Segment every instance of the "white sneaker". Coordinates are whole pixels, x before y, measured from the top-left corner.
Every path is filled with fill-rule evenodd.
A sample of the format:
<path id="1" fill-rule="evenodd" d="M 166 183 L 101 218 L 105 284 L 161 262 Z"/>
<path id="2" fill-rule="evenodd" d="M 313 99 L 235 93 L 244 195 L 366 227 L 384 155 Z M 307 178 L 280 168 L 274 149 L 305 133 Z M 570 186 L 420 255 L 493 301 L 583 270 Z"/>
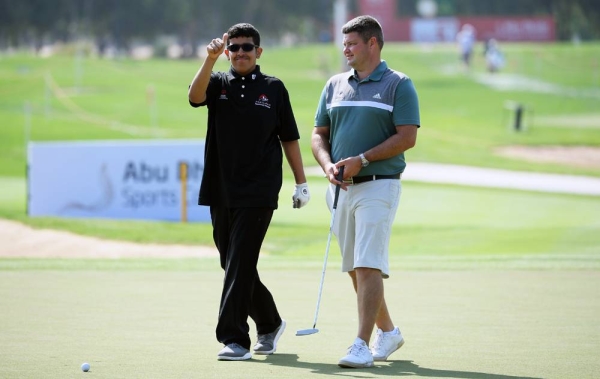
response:
<path id="1" fill-rule="evenodd" d="M 386 361 L 389 356 L 398 349 L 404 344 L 404 340 L 402 335 L 398 327 L 395 327 L 392 331 L 388 332 L 384 332 L 380 329 L 377 328 L 376 337 L 371 347 L 371 351 L 374 361 Z"/>
<path id="2" fill-rule="evenodd" d="M 352 345 L 348 348 L 347 355 L 339 360 L 338 365 L 343 368 L 364 368 L 373 366 L 373 358 L 371 352 L 368 347 L 365 341 L 357 337 Z"/>

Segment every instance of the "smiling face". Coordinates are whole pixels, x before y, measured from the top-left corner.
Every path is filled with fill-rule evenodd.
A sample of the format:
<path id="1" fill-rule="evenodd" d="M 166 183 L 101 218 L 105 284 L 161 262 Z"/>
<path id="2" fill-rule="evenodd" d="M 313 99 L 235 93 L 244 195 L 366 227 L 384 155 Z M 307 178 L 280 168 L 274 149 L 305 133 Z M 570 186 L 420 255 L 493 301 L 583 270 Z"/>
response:
<path id="1" fill-rule="evenodd" d="M 226 49 L 225 53 L 229 60 L 230 59 L 233 69 L 239 74 L 243 76 L 252 72 L 256 66 L 256 60 L 260 58 L 262 51 L 262 47 L 255 47 L 251 52 L 247 52 L 240 48 L 237 52 L 233 52 Z M 245 43 L 255 44 L 252 37 L 236 37 L 228 39 L 228 45 L 241 45 Z"/>

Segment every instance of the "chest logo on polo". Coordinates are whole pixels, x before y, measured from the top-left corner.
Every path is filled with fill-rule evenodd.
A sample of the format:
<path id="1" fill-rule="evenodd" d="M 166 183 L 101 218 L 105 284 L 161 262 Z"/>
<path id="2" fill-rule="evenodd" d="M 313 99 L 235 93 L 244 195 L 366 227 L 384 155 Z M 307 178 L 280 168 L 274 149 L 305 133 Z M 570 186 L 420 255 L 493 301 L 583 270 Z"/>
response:
<path id="1" fill-rule="evenodd" d="M 382 99 L 380 94 L 378 93 L 374 95 L 373 98 L 374 99 Z"/>
<path id="2" fill-rule="evenodd" d="M 221 94 L 219 98 L 221 100 L 228 100 L 227 93 L 226 95 L 226 91 L 227 90 L 223 89 L 221 90 Z"/>
<path id="3" fill-rule="evenodd" d="M 270 109 L 271 107 L 271 105 L 268 98 L 265 94 L 261 94 L 255 104 L 256 105 L 268 108 Z"/>

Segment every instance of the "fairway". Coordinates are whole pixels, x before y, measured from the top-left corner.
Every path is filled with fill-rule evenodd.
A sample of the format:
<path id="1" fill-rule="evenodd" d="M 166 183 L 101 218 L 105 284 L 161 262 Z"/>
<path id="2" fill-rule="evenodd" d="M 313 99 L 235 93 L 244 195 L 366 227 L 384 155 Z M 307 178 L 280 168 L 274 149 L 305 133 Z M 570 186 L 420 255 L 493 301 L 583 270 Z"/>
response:
<path id="1" fill-rule="evenodd" d="M 282 316 L 289 322 L 275 355 L 254 357 L 247 362 L 220 362 L 215 359 L 220 346 L 214 337 L 222 276 L 216 259 L 203 259 L 198 270 L 80 270 L 76 271 L 30 270 L 0 272 L 0 359 L 0 378 L 69 378 L 82 376 L 98 378 L 256 378 L 355 377 L 366 378 L 408 376 L 423 378 L 593 378 L 600 370 L 597 358 L 600 327 L 598 323 L 600 274 L 596 271 L 514 270 L 394 270 L 386 288 L 392 314 L 405 336 L 406 344 L 386 362 L 371 369 L 353 370 L 338 368 L 337 363 L 353 337 L 357 323 L 349 279 L 339 271 L 338 261 L 332 262 L 326 280 L 318 324 L 319 334 L 296 338 L 295 330 L 311 327 L 320 270 L 293 269 L 293 262 L 270 261 L 262 271 L 262 279 L 272 288 Z M 79 368 L 84 361 L 91 364 L 91 371 L 84 375 Z"/>
<path id="2" fill-rule="evenodd" d="M 188 107 L 187 88 L 201 60 L 108 60 L 85 56 L 81 61 L 67 51 L 45 60 L 23 53 L 0 57 L 0 217 L 37 229 L 59 230 L 93 238 L 94 249 L 80 248 L 77 256 L 57 238 L 40 243 L 4 230 L 0 261 L 0 379 L 59 378 L 329 378 L 337 377 L 370 378 L 394 377 L 488 379 L 531 378 L 566 379 L 597 378 L 600 374 L 600 197 L 439 184 L 402 180 L 402 195 L 390 245 L 391 278 L 385 281 L 387 302 L 393 318 L 405 336 L 406 344 L 386 362 L 364 370 L 341 369 L 336 365 L 357 332 L 356 302 L 347 275 L 340 272 L 339 246 L 332 240 L 316 335 L 296 338 L 296 330 L 312 327 L 330 215 L 324 201 L 327 181 L 318 173 L 308 177 L 312 200 L 303 210 L 292 209 L 290 200 L 294 184 L 289 168 L 285 166 L 279 209 L 275 213 L 259 261 L 261 277 L 273 292 L 282 316 L 289 322 L 274 356 L 257 356 L 246 362 L 217 362 L 216 355 L 222 346 L 214 339 L 223 275 L 216 258 L 166 257 L 171 244 L 193 249 L 213 248 L 211 224 L 92 219 L 36 218 L 27 217 L 26 141 L 197 139 L 206 135 L 206 112 Z M 454 45 L 387 43 L 382 56 L 391 66 L 411 76 L 417 88 L 423 118 L 416 147 L 407 153 L 408 171 L 414 161 L 519 171 L 600 177 L 600 136 L 598 43 L 505 44 L 507 67 L 493 76 L 485 72 L 482 55 L 475 56 L 473 73 L 460 70 Z M 265 73 L 281 78 L 288 88 L 300 131 L 304 166 L 315 166 L 310 147 L 316 102 L 328 76 L 338 71 L 339 46 L 301 44 L 290 47 L 267 47 L 260 63 Z M 151 244 L 161 253 L 149 259 L 140 248 L 135 257 L 116 258 L 118 242 Z M 519 133 L 511 129 L 511 112 L 504 107 L 508 101 L 526 105 L 526 128 Z M 156 96 L 157 110 L 147 101 L 150 88 Z M 92 370 L 83 374 L 80 365 L 89 361 Z M 229 63 L 223 60 L 215 68 L 225 70 Z M 92 254 L 107 249 L 116 256 Z M 61 254 L 42 254 L 51 248 Z"/>

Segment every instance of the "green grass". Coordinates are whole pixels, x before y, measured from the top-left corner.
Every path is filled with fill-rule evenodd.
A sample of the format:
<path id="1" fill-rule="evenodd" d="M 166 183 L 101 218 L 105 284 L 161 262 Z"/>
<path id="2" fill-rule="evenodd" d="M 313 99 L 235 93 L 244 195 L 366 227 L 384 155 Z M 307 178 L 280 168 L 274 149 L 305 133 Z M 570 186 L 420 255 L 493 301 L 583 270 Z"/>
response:
<path id="1" fill-rule="evenodd" d="M 81 220 L 50 218 L 28 218 L 25 213 L 25 125 L 31 126 L 30 138 L 37 141 L 52 140 L 151 138 L 203 138 L 207 111 L 188 107 L 186 87 L 200 64 L 199 60 L 177 61 L 157 60 L 141 61 L 86 58 L 79 62 L 65 53 L 46 60 L 21 54 L 0 57 L 0 186 L 0 217 L 16 220 L 37 227 L 64 229 L 81 234 L 129 241 L 212 245 L 210 225 L 108 220 Z M 493 152 L 494 147 L 506 145 L 573 145 L 600 146 L 599 128 L 547 125 L 536 121 L 557 117 L 600 116 L 597 109 L 600 80 L 595 58 L 600 54 L 600 44 L 516 44 L 503 46 L 508 60 L 503 74 L 547 83 L 565 90 L 552 93 L 496 90 L 476 80 L 485 75 L 482 56 L 476 55 L 473 73 L 462 73 L 454 46 L 425 46 L 387 43 L 383 56 L 392 67 L 407 73 L 414 79 L 420 96 L 422 123 L 417 146 L 407 153 L 408 160 L 463 164 L 510 169 L 600 176 L 600 168 L 529 162 L 497 156 Z M 594 231 L 598 226 L 599 203 L 598 198 L 421 184 L 406 182 L 391 245 L 394 253 L 450 255 L 455 254 L 587 254 L 598 250 L 600 239 Z M 322 45 L 267 49 L 259 61 L 265 72 L 282 78 L 289 89 L 302 135 L 301 145 L 306 166 L 314 164 L 309 144 L 316 101 L 326 79 L 341 67 L 340 49 Z M 285 184 L 265 248 L 271 254 L 295 257 L 321 255 L 329 218 L 322 196 L 326 183 L 322 178 L 310 177 L 313 200 L 305 210 L 290 210 L 288 201 L 292 185 L 289 170 L 285 167 Z M 506 100 L 521 101 L 534 111 L 529 128 L 520 134 L 506 128 L 511 116 L 503 107 Z M 155 89 L 158 107 L 158 129 L 152 125 L 147 95 L 149 85 Z M 29 121 L 24 117 L 24 105 L 28 103 L 32 111 Z M 56 87 L 52 90 L 45 84 L 50 76 Z M 227 62 L 218 63 L 217 69 L 227 69 Z"/>
<path id="2" fill-rule="evenodd" d="M 410 255 L 458 256 L 507 255 L 511 256 L 556 254 L 561 255 L 592 255 L 600 251 L 600 235 L 596 232 L 600 227 L 600 199 L 596 197 L 540 193 L 405 182 L 391 241 L 391 253 L 401 256 Z M 0 200 L 0 217 L 12 219 L 40 228 L 62 229 L 89 236 L 146 243 L 171 243 L 195 245 L 213 245 L 210 223 L 182 223 L 94 219 L 28 218 L 25 214 L 24 180 L 20 179 L 0 180 L 7 196 L 5 201 Z M 313 198 L 307 207 L 299 210 L 291 208 L 288 200 L 292 190 L 292 183 L 287 180 L 282 191 L 280 208 L 276 211 L 263 248 L 266 254 L 295 258 L 318 258 L 322 256 L 327 236 L 330 215 L 324 201 L 326 182 L 321 178 L 313 178 L 311 187 Z M 337 245 L 333 242 L 332 250 L 337 252 Z"/>
<path id="3" fill-rule="evenodd" d="M 598 128 L 578 128 L 571 125 L 547 126 L 542 121 L 553 116 L 574 117 L 585 115 L 600 117 L 597 107 L 600 96 L 600 81 L 596 58 L 600 53 L 600 44 L 571 45 L 567 44 L 517 44 L 504 46 L 509 63 L 501 75 L 509 74 L 558 86 L 557 93 L 514 91 L 498 91 L 479 83 L 475 78 L 485 74 L 482 56 L 476 56 L 474 71 L 468 75 L 461 73 L 454 46 L 422 46 L 390 43 L 384 49 L 383 56 L 392 68 L 405 72 L 414 80 L 419 94 L 422 114 L 422 124 L 417 147 L 408 154 L 410 160 L 453 163 L 524 170 L 583 174 L 600 176 L 600 168 L 574 168 L 564 165 L 531 163 L 515 159 L 508 160 L 494 155 L 493 147 L 507 145 L 600 145 Z M 84 59 L 79 64 L 72 56 L 64 55 L 46 59 L 18 55 L 0 57 L 0 176 L 24 176 L 25 103 L 31 107 L 30 138 L 37 141 L 55 140 L 147 138 L 204 138 L 206 112 L 188 107 L 186 89 L 200 64 L 199 60 L 178 61 L 158 60 L 147 61 Z M 280 77 L 289 89 L 302 137 L 301 144 L 307 163 L 311 163 L 309 141 L 317 99 L 327 78 L 341 68 L 340 50 L 330 46 L 314 45 L 289 48 L 267 48 L 259 61 L 265 72 Z M 507 127 L 512 116 L 503 106 L 507 100 L 522 102 L 532 110 L 528 114 L 530 129 L 521 133 L 510 132 Z M 150 85 L 156 92 L 158 129 L 152 124 L 147 93 Z M 59 88 L 53 93 L 45 84 L 49 74 Z M 220 71 L 228 68 L 224 60 L 216 66 Z"/>
<path id="4" fill-rule="evenodd" d="M 257 356 L 247 362 L 218 362 L 215 355 L 221 347 L 214 337 L 222 276 L 213 259 L 193 271 L 116 271 L 112 270 L 42 271 L 0 271 L 0 340 L 0 377 L 9 379 L 90 377 L 99 378 L 262 378 L 353 377 L 370 378 L 395 377 L 488 379 L 541 378 L 550 379 L 593 378 L 600 369 L 596 342 L 600 332 L 597 316 L 600 311 L 597 289 L 600 282 L 599 271 L 398 271 L 385 283 L 390 311 L 403 332 L 406 344 L 385 363 L 377 363 L 375 368 L 356 371 L 337 367 L 337 362 L 353 339 L 356 326 L 356 312 L 349 278 L 333 267 L 327 274 L 318 322 L 319 333 L 309 337 L 294 337 L 296 330 L 312 327 L 320 271 L 316 269 L 262 267 L 260 276 L 270 288 L 288 325 L 273 356 Z M 79 368 L 83 362 L 91 363 L 91 371 L 85 375 Z M 251 337 L 255 337 L 255 328 L 251 322 Z"/>
<path id="5" fill-rule="evenodd" d="M 403 182 L 403 192 L 390 246 L 391 278 L 385 282 L 389 309 L 408 343 L 388 362 L 366 371 L 341 370 L 335 365 L 356 332 L 355 302 L 347 275 L 339 273 L 340 259 L 336 242 L 332 242 L 317 336 L 294 338 L 294 331 L 311 326 L 330 218 L 324 201 L 325 179 L 309 177 L 312 199 L 307 207 L 296 211 L 289 206 L 293 185 L 287 166 L 284 186 L 259 265 L 262 278 L 272 290 L 281 313 L 289 323 L 276 355 L 241 363 L 217 362 L 215 356 L 220 347 L 214 336 L 222 278 L 217 259 L 50 259 L 0 258 L 0 378 L 60 378 L 90 375 L 96 378 L 289 378 L 357 376 L 368 378 L 411 376 L 426 378 L 592 378 L 600 369 L 597 359 L 600 270 L 600 198 L 594 197 Z M 17 55 L 0 57 L 0 218 L 15 220 L 37 228 L 61 229 L 90 236 L 147 243 L 212 245 L 210 225 L 136 221 L 33 218 L 26 217 L 25 125 L 31 125 L 30 138 L 37 141 L 56 140 L 157 138 L 204 138 L 206 112 L 188 107 L 186 89 L 200 61 L 145 61 L 84 59 L 79 78 L 75 58 L 66 55 L 45 59 Z M 412 76 L 419 92 L 423 120 L 416 148 L 407 153 L 408 160 L 461 164 L 519 170 L 600 176 L 600 168 L 534 163 L 494 155 L 493 148 L 508 145 L 600 146 L 598 127 L 579 127 L 569 121 L 582 117 L 600 118 L 598 106 L 600 84 L 597 63 L 600 44 L 519 44 L 503 46 L 509 62 L 503 73 L 556 85 L 557 93 L 498 91 L 477 81 L 484 74 L 482 56 L 476 56 L 474 73 L 461 74 L 454 47 L 386 44 L 384 56 L 391 66 Z M 282 78 L 289 89 L 302 135 L 301 145 L 306 165 L 314 165 L 309 145 L 316 101 L 327 77 L 337 70 L 341 51 L 328 46 L 297 46 L 292 49 L 266 49 L 260 62 L 265 72 Z M 510 116 L 503 107 L 507 99 L 527 104 L 529 128 L 520 134 L 509 130 Z M 158 128 L 152 125 L 147 97 L 148 86 L 155 88 L 158 104 Z M 45 79 L 50 73 L 62 98 L 47 93 Z M 84 361 L 91 363 L 91 371 L 84 375 L 79 368 Z M 23 117 L 26 103 L 32 110 L 29 122 Z"/>

